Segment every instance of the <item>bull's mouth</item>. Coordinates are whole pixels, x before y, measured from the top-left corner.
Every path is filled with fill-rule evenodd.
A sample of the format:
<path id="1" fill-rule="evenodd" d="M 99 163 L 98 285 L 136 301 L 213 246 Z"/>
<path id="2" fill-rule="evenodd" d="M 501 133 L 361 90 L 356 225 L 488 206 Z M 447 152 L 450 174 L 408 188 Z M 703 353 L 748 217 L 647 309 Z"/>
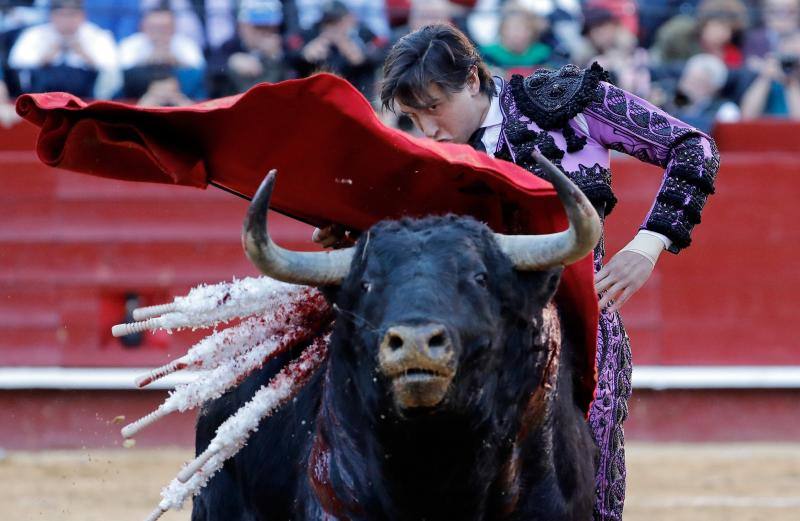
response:
<path id="1" fill-rule="evenodd" d="M 392 377 L 393 381 L 408 382 L 419 382 L 426 381 L 432 378 L 449 378 L 449 376 L 443 372 L 425 368 L 412 368 Z"/>
<path id="2" fill-rule="evenodd" d="M 426 368 L 407 368 L 390 376 L 392 391 L 396 406 L 401 410 L 410 409 L 435 407 L 442 403 L 455 373 L 447 368 L 438 369 Z"/>

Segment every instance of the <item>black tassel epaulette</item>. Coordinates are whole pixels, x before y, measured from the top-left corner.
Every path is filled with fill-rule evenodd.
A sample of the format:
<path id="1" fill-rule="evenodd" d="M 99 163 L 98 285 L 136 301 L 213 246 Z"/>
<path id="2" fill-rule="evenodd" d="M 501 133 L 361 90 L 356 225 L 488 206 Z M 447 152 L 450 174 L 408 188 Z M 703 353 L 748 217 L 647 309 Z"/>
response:
<path id="1" fill-rule="evenodd" d="M 509 85 L 515 101 L 522 114 L 528 117 L 544 130 L 565 129 L 568 121 L 582 111 L 596 97 L 599 81 L 608 81 L 608 74 L 596 61 L 590 68 L 584 69 L 574 65 L 566 65 L 557 70 L 540 69 L 524 79 L 520 74 L 512 76 Z M 583 146 L 575 136 L 568 145 L 574 151 L 580 150 Z"/>

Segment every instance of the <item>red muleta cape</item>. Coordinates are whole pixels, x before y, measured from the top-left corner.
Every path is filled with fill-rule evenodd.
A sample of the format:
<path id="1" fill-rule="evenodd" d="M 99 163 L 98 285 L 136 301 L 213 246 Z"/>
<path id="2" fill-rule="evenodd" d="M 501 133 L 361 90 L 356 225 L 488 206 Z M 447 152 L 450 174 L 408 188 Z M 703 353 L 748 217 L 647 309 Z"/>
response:
<path id="1" fill-rule="evenodd" d="M 279 174 L 270 208 L 317 226 L 335 223 L 363 231 L 381 219 L 449 213 L 469 215 L 488 224 L 495 231 L 507 233 L 551 233 L 567 228 L 566 216 L 551 185 L 510 162 L 496 160 L 465 145 L 442 144 L 426 139 L 419 139 L 383 125 L 366 99 L 345 80 L 326 73 L 303 79 L 255 86 L 245 93 L 181 108 L 142 108 L 114 102 L 85 102 L 67 93 L 23 94 L 17 101 L 17 112 L 25 119 L 41 128 L 36 147 L 40 160 L 49 166 L 115 179 L 206 187 L 208 183 L 250 198 L 269 169 L 277 167 Z M 591 255 L 565 269 L 557 299 L 574 327 L 581 327 L 586 363 L 582 375 L 581 403 L 588 412 L 595 385 L 595 356 L 598 315 Z"/>

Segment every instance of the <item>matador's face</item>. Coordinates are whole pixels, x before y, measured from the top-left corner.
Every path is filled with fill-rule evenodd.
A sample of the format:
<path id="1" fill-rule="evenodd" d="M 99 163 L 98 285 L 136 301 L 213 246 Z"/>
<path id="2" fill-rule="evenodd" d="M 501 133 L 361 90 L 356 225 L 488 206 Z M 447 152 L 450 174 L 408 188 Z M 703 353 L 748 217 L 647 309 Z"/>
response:
<path id="1" fill-rule="evenodd" d="M 425 136 L 440 142 L 467 143 L 472 134 L 480 127 L 483 118 L 488 108 L 490 100 L 480 89 L 480 84 L 477 74 L 473 73 L 468 77 L 466 85 L 461 90 L 454 92 L 448 92 L 432 83 L 425 96 L 419 97 L 430 101 L 425 106 L 411 106 L 396 99 L 397 108 L 411 119 L 417 129 Z"/>

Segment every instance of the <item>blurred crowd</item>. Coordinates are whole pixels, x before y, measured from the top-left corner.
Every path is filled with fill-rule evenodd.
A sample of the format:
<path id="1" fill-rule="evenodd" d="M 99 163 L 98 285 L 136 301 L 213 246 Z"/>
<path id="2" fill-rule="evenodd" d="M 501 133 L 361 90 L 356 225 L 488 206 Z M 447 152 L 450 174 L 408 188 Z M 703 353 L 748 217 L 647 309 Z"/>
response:
<path id="1" fill-rule="evenodd" d="M 274 82 L 325 71 L 341 74 L 372 101 L 385 53 L 399 37 L 430 22 L 451 22 L 471 37 L 496 75 L 529 74 L 538 67 L 557 67 L 569 62 L 587 66 L 596 60 L 610 72 L 613 82 L 707 131 L 718 121 L 737 121 L 769 116 L 800 119 L 800 0 L 193 0 L 0 0 L 0 125 L 11 125 L 16 119 L 11 102 L 20 92 L 67 91 L 84 98 L 125 100 L 151 106 L 183 106 L 204 99 L 240 93 L 259 82 Z"/>

